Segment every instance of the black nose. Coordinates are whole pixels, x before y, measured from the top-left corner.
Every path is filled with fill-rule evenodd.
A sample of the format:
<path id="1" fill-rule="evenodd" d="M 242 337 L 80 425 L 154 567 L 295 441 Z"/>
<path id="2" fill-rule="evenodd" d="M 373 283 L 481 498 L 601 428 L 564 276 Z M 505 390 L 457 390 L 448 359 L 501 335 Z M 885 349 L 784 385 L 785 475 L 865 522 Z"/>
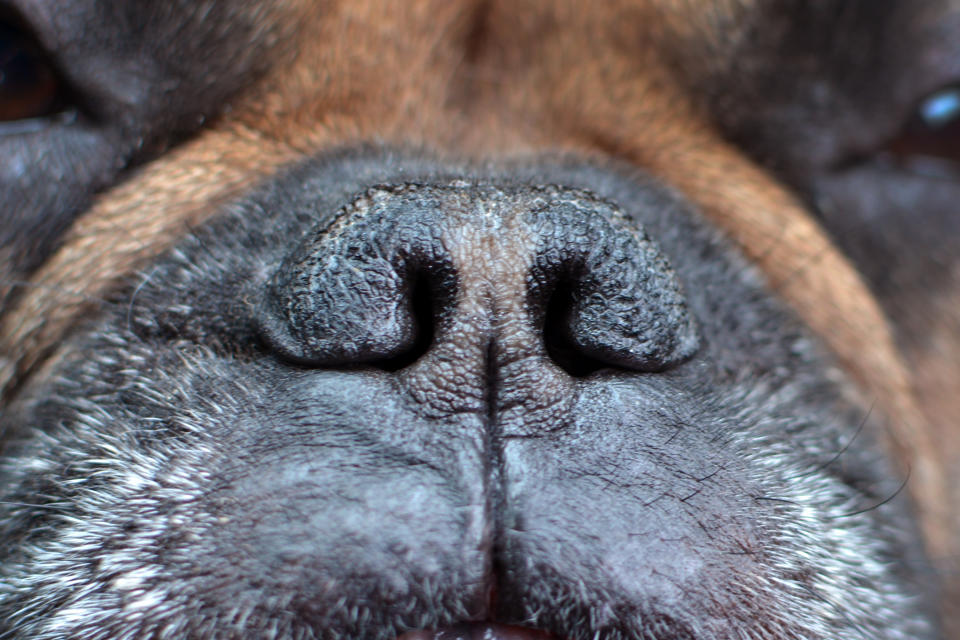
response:
<path id="1" fill-rule="evenodd" d="M 409 366 L 443 368 L 469 385 L 471 365 L 516 368 L 518 362 L 578 375 L 608 366 L 646 372 L 662 371 L 691 356 L 699 342 L 676 277 L 655 244 L 614 206 L 584 191 L 551 186 L 504 186 L 458 182 L 443 185 L 408 184 L 373 188 L 346 207 L 331 225 L 315 230 L 279 268 L 266 295 L 260 322 L 267 340 L 282 355 L 299 363 L 325 367 L 367 363 L 395 369 Z"/>

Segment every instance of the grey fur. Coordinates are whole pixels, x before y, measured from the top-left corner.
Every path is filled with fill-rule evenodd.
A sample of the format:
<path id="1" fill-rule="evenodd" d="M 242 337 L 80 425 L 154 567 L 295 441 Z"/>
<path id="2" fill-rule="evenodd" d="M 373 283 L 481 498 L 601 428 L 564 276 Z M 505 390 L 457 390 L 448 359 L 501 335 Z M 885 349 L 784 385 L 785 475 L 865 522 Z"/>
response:
<path id="1" fill-rule="evenodd" d="M 405 630 L 449 625 L 464 619 L 492 619 L 547 628 L 563 638 L 893 640 L 937 637 L 928 577 L 901 483 L 869 435 L 879 426 L 817 344 L 768 292 L 760 278 L 681 199 L 632 170 L 539 158 L 502 166 L 449 165 L 412 153 L 364 151 L 313 159 L 238 202 L 153 265 L 73 342 L 53 377 L 29 384 L 1 418 L 10 439 L 0 477 L 0 637 L 46 640 L 56 638 L 391 638 Z M 304 366 L 279 358 L 261 339 L 258 301 L 289 252 L 315 229 L 328 226 L 336 212 L 374 185 L 444 185 L 456 180 L 520 191 L 552 184 L 586 191 L 623 209 L 625 224 L 644 229 L 672 267 L 702 341 L 693 358 L 661 373 L 639 373 L 608 366 L 581 377 L 566 375 L 562 415 L 537 406 L 534 383 L 550 363 L 497 361 L 494 341 L 485 364 L 468 353 L 453 368 L 496 384 L 494 391 L 466 377 L 450 397 L 420 382 L 437 369 L 442 336 L 398 371 L 370 365 Z M 470 326 L 494 321 L 486 310 Z"/>

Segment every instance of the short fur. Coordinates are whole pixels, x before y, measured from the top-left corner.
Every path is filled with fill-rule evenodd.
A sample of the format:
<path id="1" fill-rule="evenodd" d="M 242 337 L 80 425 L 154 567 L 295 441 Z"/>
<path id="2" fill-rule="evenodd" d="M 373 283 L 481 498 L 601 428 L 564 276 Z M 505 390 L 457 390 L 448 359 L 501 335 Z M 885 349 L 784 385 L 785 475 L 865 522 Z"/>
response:
<path id="1" fill-rule="evenodd" d="M 890 160 L 889 146 L 921 97 L 960 79 L 960 14 L 949 0 L 824 2 L 615 0 L 595 6 L 570 0 L 348 1 L 103 2 L 29 3 L 13 0 L 1 13 L 32 30 L 76 95 L 73 115 L 0 126 L 0 426 L 0 638 L 391 638 L 407 630 L 489 620 L 539 628 L 566 638 L 960 638 L 955 609 L 958 547 L 960 288 L 959 170 L 934 178 Z M 366 257 L 343 272 L 304 266 L 353 259 L 335 247 L 338 228 L 370 230 Z M 564 207 L 601 219 L 581 252 Z M 354 273 L 371 277 L 331 294 L 326 281 Z M 419 237 L 392 258 L 396 228 Z M 611 294 L 616 281 L 656 283 Z M 397 304 L 397 314 L 378 324 L 369 319 Z M 377 281 L 396 278 L 396 300 Z"/>

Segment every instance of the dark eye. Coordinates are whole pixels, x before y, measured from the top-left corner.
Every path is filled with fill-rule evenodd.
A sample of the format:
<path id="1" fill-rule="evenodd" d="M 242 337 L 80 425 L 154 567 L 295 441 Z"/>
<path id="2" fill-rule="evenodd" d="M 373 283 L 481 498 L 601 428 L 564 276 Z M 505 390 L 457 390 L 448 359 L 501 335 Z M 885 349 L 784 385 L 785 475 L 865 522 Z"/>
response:
<path id="1" fill-rule="evenodd" d="M 941 90 L 929 96 L 919 104 L 910 120 L 897 137 L 888 147 L 888 151 L 904 159 L 921 158 L 940 158 L 960 163 L 960 85 L 955 85 Z"/>
<path id="2" fill-rule="evenodd" d="M 0 17 L 0 121 L 15 121 L 52 115 L 62 110 L 62 84 L 50 61 L 36 41 L 24 30 L 18 27 L 15 22 Z"/>

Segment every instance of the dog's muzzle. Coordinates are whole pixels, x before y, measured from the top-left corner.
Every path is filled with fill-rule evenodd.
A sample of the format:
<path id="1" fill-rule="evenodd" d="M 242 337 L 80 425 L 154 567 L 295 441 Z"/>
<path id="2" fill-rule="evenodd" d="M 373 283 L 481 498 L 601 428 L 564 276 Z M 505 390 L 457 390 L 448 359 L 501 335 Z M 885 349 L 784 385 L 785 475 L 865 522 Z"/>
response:
<path id="1" fill-rule="evenodd" d="M 574 162 L 489 167 L 452 166 L 411 155 L 366 152 L 305 161 L 236 201 L 154 260 L 116 299 L 65 343 L 49 375 L 27 383 L 0 428 L 25 437 L 5 455 L 0 502 L 0 539 L 15 540 L 0 558 L 0 631 L 27 637 L 255 637 L 390 640 L 579 640 L 583 638 L 860 638 L 882 629 L 891 638 L 931 637 L 919 600 L 904 598 L 916 574 L 871 558 L 906 557 L 907 512 L 886 499 L 897 491 L 898 479 L 871 449 L 862 410 L 805 331 L 765 289 L 761 278 L 679 195 L 640 175 Z"/>
<path id="2" fill-rule="evenodd" d="M 537 469 L 556 466 L 550 458 L 592 410 L 578 387 L 578 380 L 600 369 L 660 373 L 688 359 L 697 350 L 698 336 L 675 275 L 657 246 L 613 205 L 585 191 L 549 186 L 504 186 L 462 181 L 448 184 L 409 184 L 371 188 L 344 209 L 333 222 L 319 225 L 281 262 L 266 288 L 256 316 L 266 343 L 289 364 L 310 369 L 373 367 L 408 419 L 389 415 L 361 422 L 397 442 L 416 442 L 425 473 L 453 481 L 470 495 L 467 505 L 444 504 L 447 491 L 432 496 L 399 480 L 382 486 L 397 504 L 373 510 L 362 500 L 346 506 L 337 519 L 366 522 L 367 535 L 380 536 L 391 566 L 441 567 L 465 577 L 459 594 L 472 604 L 468 619 L 483 619 L 495 609 L 494 594 L 522 587 L 530 560 L 550 545 L 543 532 L 530 531 L 527 521 L 542 498 Z M 435 638 L 525 639 L 537 634 L 513 627 L 483 625 L 436 632 Z M 409 543 L 430 540 L 438 521 L 465 528 L 450 532 L 444 545 Z M 370 548 L 365 544 L 352 546 L 342 570 L 363 564 Z M 577 522 L 580 515 L 555 502 L 556 513 L 543 516 Z M 602 424 L 608 420 L 597 416 L 584 422 Z M 544 437 L 558 441 L 543 449 Z"/>

